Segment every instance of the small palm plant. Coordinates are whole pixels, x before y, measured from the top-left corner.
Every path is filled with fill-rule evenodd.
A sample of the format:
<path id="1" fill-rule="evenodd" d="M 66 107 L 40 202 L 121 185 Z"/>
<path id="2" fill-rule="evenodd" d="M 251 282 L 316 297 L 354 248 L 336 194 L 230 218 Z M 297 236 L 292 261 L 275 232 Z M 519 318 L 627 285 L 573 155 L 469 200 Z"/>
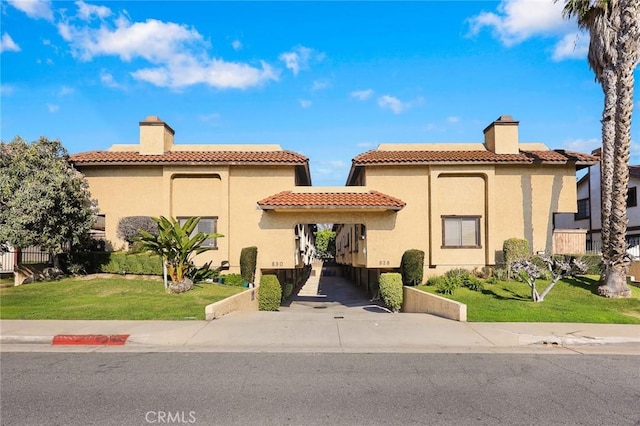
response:
<path id="1" fill-rule="evenodd" d="M 194 233 L 200 217 L 192 217 L 186 220 L 182 226 L 177 219 L 161 217 L 152 219 L 158 226 L 158 234 L 154 235 L 143 230 L 139 231 L 140 236 L 135 239 L 142 243 L 143 248 L 161 256 L 163 260 L 165 289 L 172 293 L 179 293 L 193 289 L 193 284 L 185 275 L 192 263 L 191 257 L 212 249 L 213 247 L 201 246 L 206 239 L 223 237 L 223 235 L 215 233 L 207 234 L 203 232 Z M 167 281 L 167 274 L 171 279 L 171 285 Z"/>

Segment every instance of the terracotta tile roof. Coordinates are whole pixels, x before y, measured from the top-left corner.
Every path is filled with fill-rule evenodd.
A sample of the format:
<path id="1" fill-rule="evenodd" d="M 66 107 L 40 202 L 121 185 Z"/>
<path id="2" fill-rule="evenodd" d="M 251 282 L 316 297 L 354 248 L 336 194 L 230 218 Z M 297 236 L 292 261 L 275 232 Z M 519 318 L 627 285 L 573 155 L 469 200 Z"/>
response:
<path id="1" fill-rule="evenodd" d="M 382 208 L 392 210 L 399 210 L 406 206 L 404 202 L 398 199 L 376 191 L 370 191 L 366 193 L 360 193 L 350 192 L 346 193 L 340 192 L 308 193 L 294 193 L 290 191 L 284 191 L 257 202 L 263 210 L 278 209 L 296 209 L 300 208 L 313 209 L 348 209 L 352 208 L 371 209 L 378 209 Z"/>
<path id="2" fill-rule="evenodd" d="M 76 165 L 113 165 L 166 164 L 241 164 L 245 165 L 252 164 L 305 164 L 309 160 L 304 156 L 291 151 L 283 150 L 281 151 L 173 151 L 158 155 L 142 155 L 137 152 L 93 151 L 80 153 L 71 155 L 69 161 Z"/>
<path id="3" fill-rule="evenodd" d="M 598 158 L 592 155 L 561 150 L 549 151 L 521 151 L 517 154 L 496 154 L 490 151 L 387 151 L 371 150 L 357 156 L 353 160 L 353 164 L 357 166 L 379 164 L 377 165 L 394 164 L 427 164 L 450 163 L 485 164 L 490 163 L 523 164 L 543 163 L 550 164 L 563 164 L 573 162 L 582 165 L 589 165 L 597 163 Z"/>

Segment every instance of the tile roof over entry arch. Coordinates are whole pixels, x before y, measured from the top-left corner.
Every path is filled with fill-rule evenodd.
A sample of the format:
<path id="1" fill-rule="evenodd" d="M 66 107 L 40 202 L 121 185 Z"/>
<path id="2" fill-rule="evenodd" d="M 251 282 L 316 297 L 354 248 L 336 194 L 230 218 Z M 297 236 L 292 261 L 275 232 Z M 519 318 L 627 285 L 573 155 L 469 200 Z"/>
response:
<path id="1" fill-rule="evenodd" d="M 284 191 L 261 200 L 257 204 L 263 210 L 289 210 L 312 209 L 351 210 L 355 209 L 380 211 L 385 210 L 399 211 L 405 206 L 405 202 L 401 200 L 379 192 L 371 190 L 367 192 L 300 192 Z"/>

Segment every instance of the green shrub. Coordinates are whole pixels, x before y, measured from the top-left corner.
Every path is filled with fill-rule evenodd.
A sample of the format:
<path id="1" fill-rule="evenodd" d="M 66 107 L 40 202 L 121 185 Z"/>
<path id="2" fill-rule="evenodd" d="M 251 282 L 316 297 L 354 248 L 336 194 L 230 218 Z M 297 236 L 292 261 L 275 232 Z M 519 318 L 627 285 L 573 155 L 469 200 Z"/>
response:
<path id="1" fill-rule="evenodd" d="M 443 280 L 439 281 L 436 285 L 436 292 L 443 294 L 450 295 L 457 289 L 459 285 L 457 280 L 445 277 L 443 277 Z"/>
<path id="2" fill-rule="evenodd" d="M 398 273 L 384 273 L 380 275 L 380 295 L 387 307 L 391 309 L 394 312 L 399 312 L 402 306 L 403 298 L 403 292 L 402 275 Z"/>
<path id="3" fill-rule="evenodd" d="M 492 277 L 497 281 L 503 281 L 507 279 L 508 277 L 508 273 L 506 269 L 504 268 L 497 268 L 493 270 Z"/>
<path id="4" fill-rule="evenodd" d="M 126 273 L 125 266 L 125 253 L 119 252 L 111 252 L 108 263 L 101 268 L 100 272 L 116 274 L 122 274 Z"/>
<path id="5" fill-rule="evenodd" d="M 257 261 L 257 247 L 254 246 L 242 248 L 240 256 L 240 263 L 241 275 L 243 280 L 248 283 L 253 283 L 255 278 L 255 273 Z"/>
<path id="6" fill-rule="evenodd" d="M 402 281 L 404 285 L 417 285 L 421 284 L 423 277 L 424 253 L 422 250 L 414 249 L 406 250 L 402 257 L 400 266 L 402 277 Z"/>
<path id="7" fill-rule="evenodd" d="M 465 281 L 463 285 L 469 289 L 473 291 L 481 291 L 484 289 L 484 285 L 483 281 L 479 278 L 473 275 L 470 275 Z"/>
<path id="8" fill-rule="evenodd" d="M 431 286 L 437 286 L 442 282 L 446 280 L 447 279 L 443 276 L 433 276 L 427 279 L 426 285 Z"/>
<path id="9" fill-rule="evenodd" d="M 242 275 L 235 273 L 231 273 L 224 275 L 224 282 L 226 285 L 235 286 L 242 286 L 243 282 L 243 278 Z"/>
<path id="10" fill-rule="evenodd" d="M 125 252 L 112 252 L 109 256 L 109 262 L 100 268 L 99 272 L 118 274 L 155 275 L 162 275 L 162 262 L 160 257 L 147 253 L 130 254 Z"/>
<path id="11" fill-rule="evenodd" d="M 450 270 L 445 273 L 445 278 L 450 281 L 456 288 L 464 285 L 465 281 L 469 279 L 471 275 L 469 271 L 460 268 Z"/>
<path id="12" fill-rule="evenodd" d="M 291 295 L 293 291 L 294 285 L 291 283 L 285 283 L 282 289 L 282 300 L 283 302 L 287 300 Z"/>
<path id="13" fill-rule="evenodd" d="M 503 253 L 505 266 L 506 270 L 510 271 L 511 264 L 515 262 L 520 260 L 524 260 L 529 258 L 531 254 L 529 243 L 526 239 L 511 238 L 504 241 L 503 246 Z M 508 271 L 508 278 L 511 276 Z"/>
<path id="14" fill-rule="evenodd" d="M 262 275 L 258 292 L 259 310 L 264 311 L 277 311 L 280 305 L 282 294 L 281 295 L 282 289 L 277 276 L 273 275 Z"/>

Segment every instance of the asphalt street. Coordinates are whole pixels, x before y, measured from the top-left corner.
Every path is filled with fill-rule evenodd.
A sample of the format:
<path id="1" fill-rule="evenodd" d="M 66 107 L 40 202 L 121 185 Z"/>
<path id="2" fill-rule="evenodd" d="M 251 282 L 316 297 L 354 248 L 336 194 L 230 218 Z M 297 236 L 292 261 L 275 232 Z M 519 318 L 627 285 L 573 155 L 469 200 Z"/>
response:
<path id="1" fill-rule="evenodd" d="M 270 353 L 3 353 L 1 357 L 1 425 L 135 425 L 160 424 L 237 425 L 539 425 L 640 425 L 640 370 L 637 356 L 606 355 L 474 354 L 368 354 Z"/>

